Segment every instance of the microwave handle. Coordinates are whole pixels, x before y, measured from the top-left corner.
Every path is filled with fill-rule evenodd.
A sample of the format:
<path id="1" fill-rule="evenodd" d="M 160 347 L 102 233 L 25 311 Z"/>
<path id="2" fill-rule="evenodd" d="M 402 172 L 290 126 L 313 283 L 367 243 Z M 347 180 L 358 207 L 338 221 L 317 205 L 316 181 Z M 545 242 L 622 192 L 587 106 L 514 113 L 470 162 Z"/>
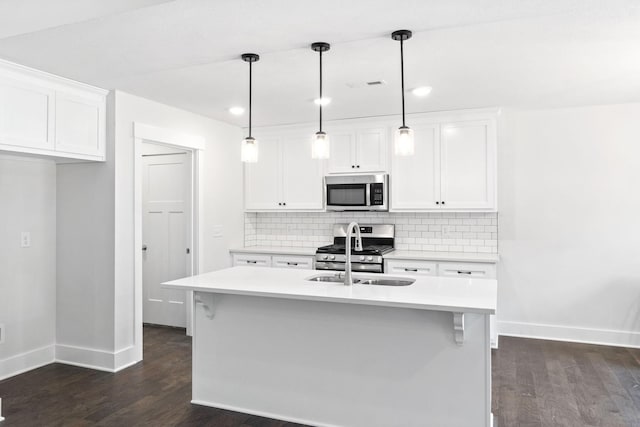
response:
<path id="1" fill-rule="evenodd" d="M 366 206 L 371 206 L 371 184 L 369 183 L 370 184 L 366 184 Z"/>

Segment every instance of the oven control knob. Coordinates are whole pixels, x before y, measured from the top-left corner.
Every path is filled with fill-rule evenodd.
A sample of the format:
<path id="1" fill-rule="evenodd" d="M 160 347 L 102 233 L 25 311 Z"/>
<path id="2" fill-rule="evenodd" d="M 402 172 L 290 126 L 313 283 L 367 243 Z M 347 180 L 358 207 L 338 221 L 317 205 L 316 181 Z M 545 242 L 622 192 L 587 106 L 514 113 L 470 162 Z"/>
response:
<path id="1" fill-rule="evenodd" d="M 373 261 L 373 257 L 372 256 L 368 256 L 367 259 L 369 261 Z"/>
<path id="2" fill-rule="evenodd" d="M 364 256 L 360 256 L 360 260 L 363 261 L 365 260 L 365 257 Z"/>
<path id="3" fill-rule="evenodd" d="M 335 256 L 333 255 L 331 255 L 330 258 L 331 260 L 335 260 Z"/>
<path id="4" fill-rule="evenodd" d="M 328 259 L 328 255 L 323 255 L 322 259 L 327 260 Z"/>

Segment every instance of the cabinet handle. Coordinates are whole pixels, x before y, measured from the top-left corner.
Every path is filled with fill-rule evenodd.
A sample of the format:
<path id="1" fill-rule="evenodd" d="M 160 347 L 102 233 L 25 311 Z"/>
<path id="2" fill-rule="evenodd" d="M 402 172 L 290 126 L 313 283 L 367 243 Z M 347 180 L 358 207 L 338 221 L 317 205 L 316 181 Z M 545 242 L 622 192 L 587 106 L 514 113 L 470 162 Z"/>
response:
<path id="1" fill-rule="evenodd" d="M 473 273 L 470 271 L 462 271 L 458 270 L 457 273 L 460 274 L 470 275 Z"/>
<path id="2" fill-rule="evenodd" d="M 278 205 L 281 206 L 282 204 L 283 203 L 279 202 Z"/>
<path id="3" fill-rule="evenodd" d="M 285 206 L 286 206 L 286 202 L 283 202 L 282 205 Z"/>
<path id="4" fill-rule="evenodd" d="M 298 262 L 287 262 L 286 264 L 290 266 L 297 266 L 298 264 Z"/>
<path id="5" fill-rule="evenodd" d="M 355 165 L 351 165 L 352 168 L 355 168 Z"/>
<path id="6" fill-rule="evenodd" d="M 251 264 L 257 264 L 257 261 L 255 260 L 246 260 L 246 263 Z"/>
<path id="7" fill-rule="evenodd" d="M 441 203 L 438 201 L 436 201 L 436 204 L 438 205 Z"/>
<path id="8" fill-rule="evenodd" d="M 360 165 L 357 165 L 356 168 L 360 168 Z"/>
<path id="9" fill-rule="evenodd" d="M 442 201 L 441 204 L 444 205 L 445 203 L 445 201 Z"/>
<path id="10" fill-rule="evenodd" d="M 416 268 L 404 268 L 404 271 L 407 272 L 416 272 L 419 270 Z"/>

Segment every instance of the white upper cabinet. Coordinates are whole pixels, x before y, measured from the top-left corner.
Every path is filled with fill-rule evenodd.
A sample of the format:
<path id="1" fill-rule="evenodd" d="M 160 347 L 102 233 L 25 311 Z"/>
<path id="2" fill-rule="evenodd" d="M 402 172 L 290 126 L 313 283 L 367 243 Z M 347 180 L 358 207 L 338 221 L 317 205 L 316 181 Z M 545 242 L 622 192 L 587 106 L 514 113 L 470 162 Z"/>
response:
<path id="1" fill-rule="evenodd" d="M 368 128 L 358 129 L 351 131 L 328 131 L 330 139 L 331 149 L 328 171 L 331 174 L 363 172 L 384 172 L 387 168 L 387 138 L 388 130 L 385 126 L 378 128 Z"/>
<path id="2" fill-rule="evenodd" d="M 397 156 L 392 154 L 392 173 L 390 177 L 391 192 L 391 206 L 396 209 L 439 209 L 441 198 L 440 149 L 440 139 L 439 124 L 413 126 L 415 142 L 415 152 L 413 156 Z"/>
<path id="3" fill-rule="evenodd" d="M 245 163 L 245 209 L 250 210 L 273 210 L 278 208 L 278 203 L 282 203 L 280 196 L 281 176 L 281 164 L 280 139 L 275 137 L 268 138 L 263 137 L 258 140 L 259 147 L 258 158 L 258 163 Z"/>
<path id="4" fill-rule="evenodd" d="M 0 79 L 0 144 L 26 147 L 39 149 L 50 150 L 54 148 L 53 129 L 53 121 L 51 116 L 54 110 L 55 93 L 52 89 L 35 84 L 27 84 L 21 81 L 8 78 Z"/>
<path id="5" fill-rule="evenodd" d="M 284 209 L 299 210 L 323 210 L 323 162 L 311 157 L 311 139 L 310 134 L 284 136 L 281 142 L 282 167 L 282 200 Z"/>
<path id="6" fill-rule="evenodd" d="M 105 135 L 103 131 L 105 118 L 105 106 L 104 101 L 101 97 L 63 93 L 59 92 L 56 96 L 55 147 L 56 151 L 93 156 L 104 156 L 103 148 Z"/>
<path id="7" fill-rule="evenodd" d="M 330 139 L 330 157 L 328 161 L 328 165 L 329 173 L 354 173 L 356 152 L 356 137 L 355 132 L 348 132 L 331 132 L 328 134 Z"/>
<path id="8" fill-rule="evenodd" d="M 283 132 L 279 137 L 259 136 L 259 158 L 257 163 L 249 163 L 245 165 L 245 209 L 252 211 L 291 210 L 323 210 L 323 161 L 311 159 L 311 133 L 298 132 Z"/>
<path id="9" fill-rule="evenodd" d="M 441 125 L 441 167 L 442 171 L 441 196 L 444 209 L 490 209 L 494 207 L 495 169 L 495 125 L 493 121 L 474 121 L 472 122 L 446 123 Z"/>
<path id="10" fill-rule="evenodd" d="M 404 157 L 392 155 L 392 168 L 390 176 L 391 188 L 391 211 L 424 211 L 433 210 L 472 211 L 476 210 L 491 211 L 496 210 L 496 150 L 497 140 L 495 119 L 461 121 L 444 121 L 437 123 L 411 125 L 415 133 L 415 155 Z"/>
<path id="11" fill-rule="evenodd" d="M 106 119 L 105 119 L 107 91 L 65 79 L 5 61 L 0 61 L 0 150 L 66 158 L 101 161 L 105 158 Z"/>

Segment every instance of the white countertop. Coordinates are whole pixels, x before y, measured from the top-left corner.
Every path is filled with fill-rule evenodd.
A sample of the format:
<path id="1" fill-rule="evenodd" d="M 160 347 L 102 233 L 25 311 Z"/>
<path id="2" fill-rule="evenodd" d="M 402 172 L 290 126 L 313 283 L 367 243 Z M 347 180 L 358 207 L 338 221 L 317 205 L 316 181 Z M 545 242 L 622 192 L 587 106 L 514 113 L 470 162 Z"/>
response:
<path id="1" fill-rule="evenodd" d="M 316 251 L 317 247 L 283 247 L 261 246 L 253 246 L 251 247 L 236 247 L 229 250 L 230 253 L 248 253 L 271 254 L 290 255 L 311 256 L 315 256 Z"/>
<path id="2" fill-rule="evenodd" d="M 444 261 L 467 262 L 474 262 L 497 263 L 499 260 L 499 254 L 479 253 L 451 252 L 419 251 L 400 250 L 395 250 L 383 256 L 385 260 L 395 259 L 406 260 Z"/>
<path id="3" fill-rule="evenodd" d="M 497 299 L 497 280 L 427 276 L 417 278 L 414 284 L 407 286 L 393 286 L 361 285 L 345 286 L 341 283 L 311 282 L 304 279 L 320 274 L 334 274 L 315 270 L 285 269 L 259 267 L 234 267 L 163 283 L 164 287 L 178 289 L 217 293 L 303 300 L 370 305 L 468 313 L 495 314 Z M 389 277 L 403 277 L 398 275 L 373 274 L 376 278 Z M 373 275 L 354 273 L 354 278 Z"/>

